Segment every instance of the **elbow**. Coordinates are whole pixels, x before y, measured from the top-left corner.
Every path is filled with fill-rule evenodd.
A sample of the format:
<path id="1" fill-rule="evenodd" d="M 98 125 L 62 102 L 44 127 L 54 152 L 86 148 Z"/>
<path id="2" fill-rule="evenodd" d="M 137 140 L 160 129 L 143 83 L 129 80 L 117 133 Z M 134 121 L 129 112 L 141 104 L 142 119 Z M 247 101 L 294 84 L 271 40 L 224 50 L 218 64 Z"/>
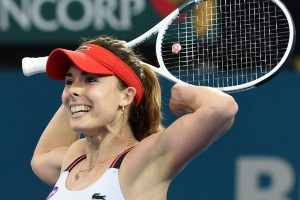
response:
<path id="1" fill-rule="evenodd" d="M 37 177 L 45 183 L 49 185 L 53 185 L 55 184 L 57 180 L 59 175 L 59 171 L 57 170 L 49 170 L 49 169 L 42 158 L 42 156 L 36 155 L 34 155 L 31 161 L 31 166 L 32 170 Z"/>
<path id="2" fill-rule="evenodd" d="M 30 163 L 32 171 L 38 176 L 41 166 L 41 163 L 39 158 L 38 160 L 38 156 L 34 155 L 32 158 Z"/>
<path id="3" fill-rule="evenodd" d="M 227 130 L 228 129 L 232 126 L 234 119 L 234 118 L 238 111 L 238 105 L 232 96 L 225 94 L 215 102 L 210 104 L 210 106 L 208 106 L 210 111 L 207 112 L 211 113 L 208 115 L 215 120 L 215 123 Z"/>
<path id="4" fill-rule="evenodd" d="M 30 164 L 31 166 L 32 171 L 34 172 L 36 167 L 36 162 L 35 157 L 32 157 Z"/>
<path id="5" fill-rule="evenodd" d="M 230 120 L 230 121 L 234 118 L 238 111 L 238 105 L 234 98 L 232 96 L 228 95 L 227 94 L 224 98 L 223 102 L 220 107 L 221 107 L 220 110 L 221 108 L 221 113 L 224 117 L 225 118 Z"/>
<path id="6" fill-rule="evenodd" d="M 238 105 L 232 96 L 228 95 L 226 95 L 220 104 L 214 109 L 215 119 L 219 119 L 221 131 L 219 132 L 224 133 L 231 128 L 232 124 L 233 126 L 234 119 L 238 111 Z"/>

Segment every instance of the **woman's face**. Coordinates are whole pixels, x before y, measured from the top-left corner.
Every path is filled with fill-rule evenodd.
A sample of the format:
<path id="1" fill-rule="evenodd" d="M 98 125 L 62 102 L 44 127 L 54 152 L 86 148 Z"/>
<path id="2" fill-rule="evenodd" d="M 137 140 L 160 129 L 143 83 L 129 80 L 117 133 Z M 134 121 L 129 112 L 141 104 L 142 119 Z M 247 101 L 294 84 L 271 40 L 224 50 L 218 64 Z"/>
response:
<path id="1" fill-rule="evenodd" d="M 62 101 L 67 111 L 70 121 L 70 125 L 73 130 L 84 133 L 88 135 L 90 134 L 94 135 L 102 130 L 106 130 L 106 125 L 114 126 L 119 120 L 121 116 L 120 105 L 122 98 L 122 93 L 118 86 L 118 79 L 114 76 L 109 76 L 97 75 L 84 72 L 73 66 L 71 66 L 66 75 L 65 80 L 65 87 L 62 94 Z"/>

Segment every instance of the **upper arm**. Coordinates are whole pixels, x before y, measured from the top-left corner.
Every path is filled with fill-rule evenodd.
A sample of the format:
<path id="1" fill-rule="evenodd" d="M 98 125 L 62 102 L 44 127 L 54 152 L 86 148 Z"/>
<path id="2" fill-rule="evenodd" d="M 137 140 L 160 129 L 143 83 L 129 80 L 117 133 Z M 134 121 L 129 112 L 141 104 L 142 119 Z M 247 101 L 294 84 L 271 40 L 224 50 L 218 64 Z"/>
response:
<path id="1" fill-rule="evenodd" d="M 180 117 L 167 128 L 161 138 L 161 141 L 163 148 L 161 152 L 163 157 L 164 164 L 162 165 L 165 170 L 166 178 L 172 178 L 195 156 L 208 147 L 214 140 L 231 127 L 233 120 L 238 108 L 236 103 L 232 97 L 228 95 L 210 88 L 201 88 L 191 87 L 189 93 L 180 91 L 184 97 L 178 97 L 178 94 L 172 94 L 175 98 L 171 98 L 170 107 L 175 113 L 183 110 L 188 113 Z"/>
<path id="2" fill-rule="evenodd" d="M 130 160 L 139 160 L 138 164 L 132 165 L 126 169 L 131 173 L 132 177 L 141 177 L 149 183 L 154 182 L 169 181 L 195 156 L 206 148 L 218 137 L 228 129 L 232 125 L 234 117 L 238 108 L 236 103 L 232 97 L 214 89 L 208 88 L 188 86 L 184 85 L 176 88 L 172 92 L 170 103 L 170 107 L 173 113 L 186 113 L 175 121 L 161 133 L 154 134 L 144 139 L 130 154 L 132 155 Z"/>
<path id="3" fill-rule="evenodd" d="M 203 108 L 198 110 L 194 113 L 185 115 L 177 120 L 166 129 L 165 134 L 166 151 L 168 155 L 171 159 L 171 164 L 176 165 L 179 167 L 183 165 L 192 158 L 205 149 L 232 125 L 233 118 L 229 117 L 229 118 L 220 116 L 221 114 L 216 111 L 212 111 L 208 108 Z"/>

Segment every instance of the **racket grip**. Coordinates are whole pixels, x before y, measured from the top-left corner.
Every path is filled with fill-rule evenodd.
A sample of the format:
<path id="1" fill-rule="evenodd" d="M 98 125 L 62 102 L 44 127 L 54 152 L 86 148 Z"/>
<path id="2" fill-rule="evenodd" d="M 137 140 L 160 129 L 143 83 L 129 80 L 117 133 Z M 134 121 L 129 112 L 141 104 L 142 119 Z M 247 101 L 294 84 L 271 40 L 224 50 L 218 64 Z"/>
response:
<path id="1" fill-rule="evenodd" d="M 48 57 L 47 56 L 45 57 L 35 57 L 37 58 L 30 57 L 26 57 L 22 59 L 22 66 L 23 74 L 26 76 L 30 76 L 35 74 L 42 73 L 46 72 L 46 65 Z"/>

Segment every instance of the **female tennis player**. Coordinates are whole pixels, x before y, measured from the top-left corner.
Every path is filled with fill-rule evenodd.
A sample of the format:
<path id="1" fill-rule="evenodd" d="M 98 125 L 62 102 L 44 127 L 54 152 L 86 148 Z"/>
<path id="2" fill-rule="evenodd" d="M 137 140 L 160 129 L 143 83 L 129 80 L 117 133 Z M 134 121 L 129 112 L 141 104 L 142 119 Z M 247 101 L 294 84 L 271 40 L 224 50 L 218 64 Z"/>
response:
<path id="1" fill-rule="evenodd" d="M 177 120 L 164 129 L 161 124 L 161 92 L 159 83 L 153 71 L 145 65 L 140 66 L 140 58 L 130 49 L 125 47 L 123 42 L 109 37 L 100 37 L 86 40 L 75 51 L 63 49 L 56 49 L 50 54 L 47 64 L 47 73 L 50 78 L 65 81 L 65 85 L 62 95 L 62 104 L 44 131 L 36 147 L 32 160 L 32 167 L 37 176 L 47 183 L 54 186 L 47 199 L 52 200 L 87 200 L 94 199 L 117 200 L 162 200 L 167 198 L 168 187 L 177 174 L 197 155 L 231 127 L 238 109 L 236 102 L 231 96 L 216 89 L 186 84 L 176 84 L 171 88 L 170 109 L 175 115 L 179 115 Z"/>

